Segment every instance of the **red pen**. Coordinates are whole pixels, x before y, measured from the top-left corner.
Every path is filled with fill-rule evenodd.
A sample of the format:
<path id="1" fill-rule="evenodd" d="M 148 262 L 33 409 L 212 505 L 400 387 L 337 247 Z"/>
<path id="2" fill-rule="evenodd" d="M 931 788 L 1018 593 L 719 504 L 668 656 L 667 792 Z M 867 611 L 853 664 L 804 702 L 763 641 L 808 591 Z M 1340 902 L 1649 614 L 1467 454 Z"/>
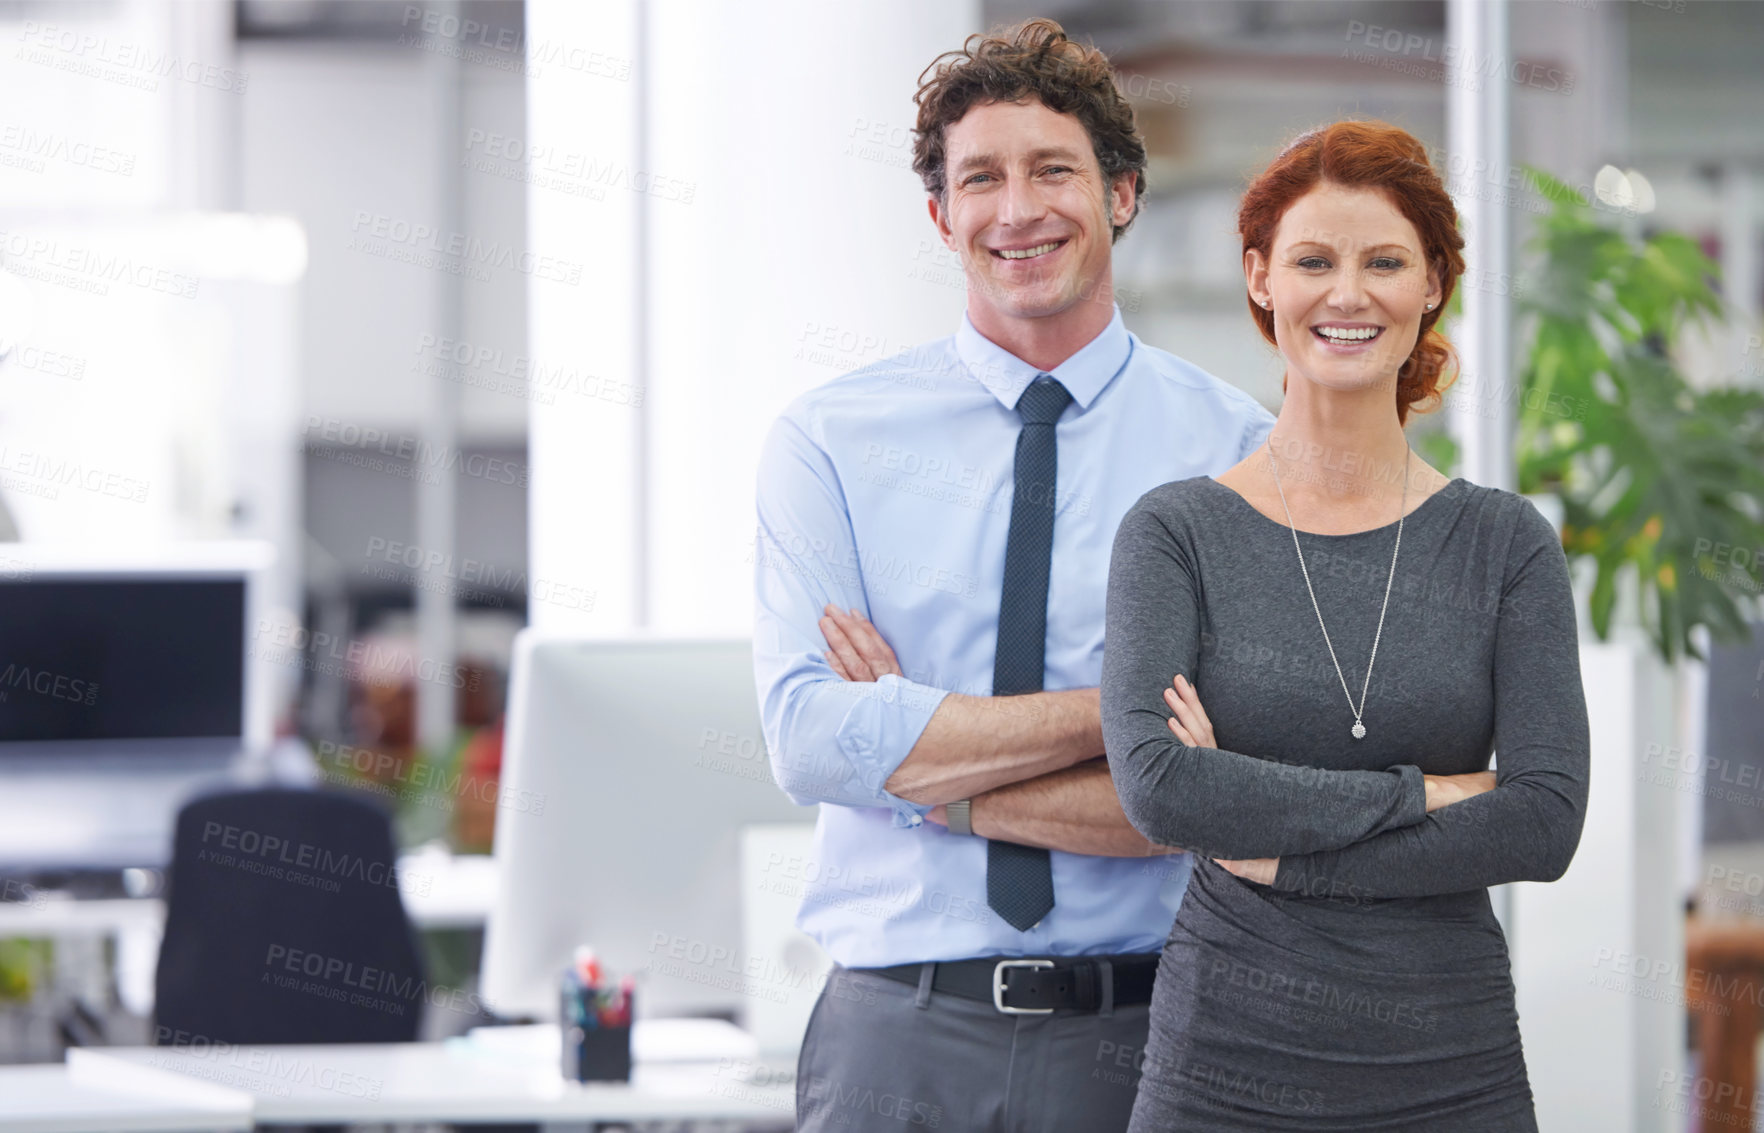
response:
<path id="1" fill-rule="evenodd" d="M 585 987 L 592 988 L 598 987 L 602 978 L 602 969 L 598 959 L 593 950 L 586 946 L 581 946 L 575 951 L 575 967 L 578 978 Z"/>

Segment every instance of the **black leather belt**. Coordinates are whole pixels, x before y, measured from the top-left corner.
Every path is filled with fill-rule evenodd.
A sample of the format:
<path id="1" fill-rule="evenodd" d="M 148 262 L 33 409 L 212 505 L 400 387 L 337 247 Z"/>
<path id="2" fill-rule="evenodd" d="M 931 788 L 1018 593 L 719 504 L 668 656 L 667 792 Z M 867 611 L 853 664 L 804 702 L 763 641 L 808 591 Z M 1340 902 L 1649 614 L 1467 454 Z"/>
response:
<path id="1" fill-rule="evenodd" d="M 1094 1012 L 1100 1009 L 1104 998 L 1104 962 L 1108 967 L 1113 989 L 1112 1001 L 1117 1007 L 1149 1003 L 1160 955 L 1155 953 L 1093 957 L 990 957 L 936 963 L 931 990 L 993 1004 L 1000 1012 L 1010 1014 L 1046 1014 L 1058 1009 Z M 924 965 L 915 963 L 889 967 L 852 969 L 914 986 L 919 985 Z"/>

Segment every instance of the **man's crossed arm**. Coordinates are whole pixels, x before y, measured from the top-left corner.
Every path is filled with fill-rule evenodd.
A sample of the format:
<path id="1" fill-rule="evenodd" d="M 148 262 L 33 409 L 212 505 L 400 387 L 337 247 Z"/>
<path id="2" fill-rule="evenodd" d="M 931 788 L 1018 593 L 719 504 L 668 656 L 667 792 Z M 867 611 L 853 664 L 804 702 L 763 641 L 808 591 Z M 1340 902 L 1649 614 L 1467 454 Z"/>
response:
<path id="1" fill-rule="evenodd" d="M 944 803 L 971 798 L 971 825 L 976 835 L 1070 852 L 1103 856 L 1142 857 L 1179 851 L 1151 842 L 1131 826 L 1122 809 L 1105 759 L 1100 717 L 1100 689 L 1090 688 L 999 697 L 947 694 L 912 749 L 885 784 L 886 790 L 916 803 L 933 805 L 929 819 L 945 824 Z M 867 618 L 828 605 L 819 625 L 830 646 L 826 656 L 832 668 L 845 680 L 870 681 L 901 670 L 892 650 Z"/>

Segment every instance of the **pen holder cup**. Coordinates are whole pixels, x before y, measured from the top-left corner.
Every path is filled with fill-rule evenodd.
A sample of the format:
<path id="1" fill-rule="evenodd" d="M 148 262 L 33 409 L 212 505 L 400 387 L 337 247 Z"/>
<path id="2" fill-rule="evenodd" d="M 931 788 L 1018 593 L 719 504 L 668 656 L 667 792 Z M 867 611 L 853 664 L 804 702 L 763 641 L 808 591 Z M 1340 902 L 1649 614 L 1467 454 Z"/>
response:
<path id="1" fill-rule="evenodd" d="M 631 1072 L 631 1024 L 601 1025 L 595 1020 L 592 1003 L 579 993 L 566 990 L 560 1020 L 562 1039 L 562 1073 L 565 1078 L 577 1081 L 629 1081 Z"/>

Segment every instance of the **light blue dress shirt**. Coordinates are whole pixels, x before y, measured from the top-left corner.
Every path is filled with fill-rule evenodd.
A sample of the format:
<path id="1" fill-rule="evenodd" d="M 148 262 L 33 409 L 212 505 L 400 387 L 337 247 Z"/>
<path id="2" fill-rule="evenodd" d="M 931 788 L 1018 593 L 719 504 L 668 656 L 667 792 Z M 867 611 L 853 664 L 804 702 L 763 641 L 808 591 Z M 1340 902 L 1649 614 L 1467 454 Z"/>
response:
<path id="1" fill-rule="evenodd" d="M 965 315 L 958 333 L 840 377 L 791 401 L 765 437 L 757 478 L 754 671 L 773 776 L 795 802 L 821 805 L 811 856 L 768 870 L 804 895 L 796 923 L 844 967 L 862 967 L 996 955 L 1068 955 L 1158 951 L 1165 940 L 1192 868 L 1187 854 L 1133 860 L 1052 852 L 1055 907 L 1038 925 L 1020 932 L 993 913 L 986 901 L 986 842 L 923 820 L 928 809 L 883 789 L 949 691 L 988 697 L 991 687 L 1020 420 L 1015 405 L 1038 371 L 982 336 Z M 1048 692 L 1100 684 L 1109 555 L 1120 519 L 1144 492 L 1170 481 L 1224 472 L 1265 439 L 1274 419 L 1253 397 L 1127 332 L 1118 309 L 1106 329 L 1052 372 L 1074 398 L 1057 424 L 1058 462 L 1044 684 Z M 849 683 L 827 665 L 819 620 L 827 603 L 864 613 L 893 649 L 903 675 Z"/>

